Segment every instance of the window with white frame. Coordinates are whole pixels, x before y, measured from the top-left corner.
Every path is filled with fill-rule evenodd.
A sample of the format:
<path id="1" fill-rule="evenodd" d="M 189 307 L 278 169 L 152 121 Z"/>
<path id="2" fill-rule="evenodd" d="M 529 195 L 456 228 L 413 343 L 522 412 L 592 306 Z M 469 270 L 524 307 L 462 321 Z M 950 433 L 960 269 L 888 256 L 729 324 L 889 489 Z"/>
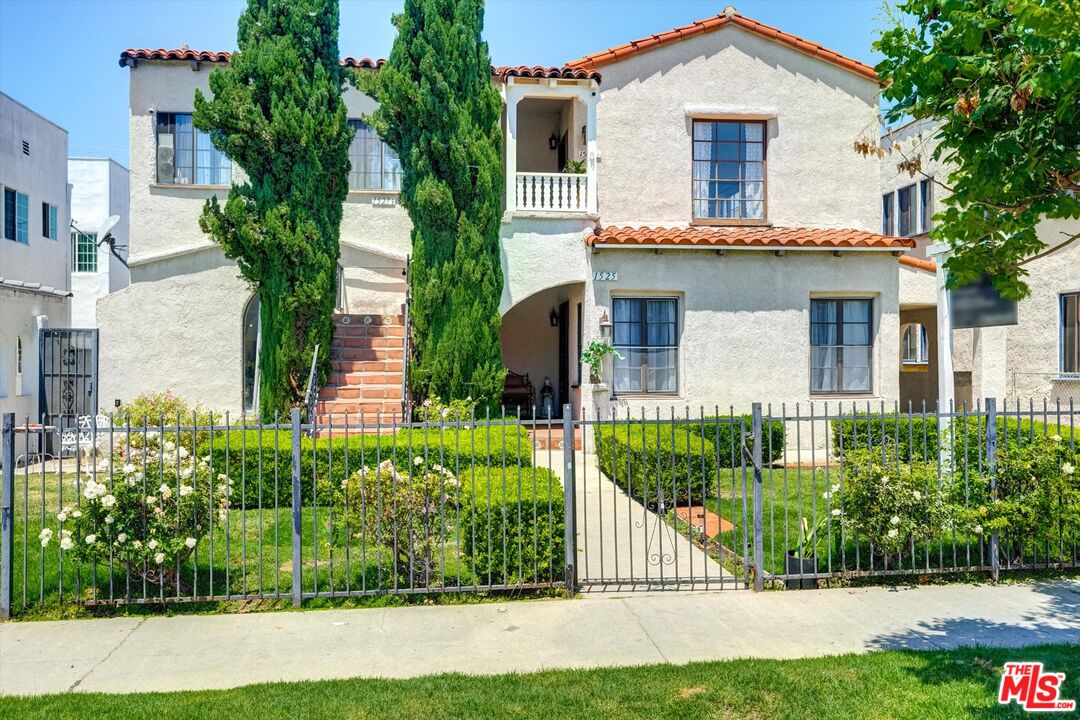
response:
<path id="1" fill-rule="evenodd" d="M 97 242 L 96 233 L 84 233 L 76 231 L 71 231 L 71 240 L 72 271 L 79 273 L 92 273 L 97 272 Z"/>
<path id="2" fill-rule="evenodd" d="M 1080 373 L 1080 292 L 1062 294 L 1060 311 L 1061 323 L 1061 359 L 1060 368 L 1062 373 Z"/>
<path id="3" fill-rule="evenodd" d="M 882 195 L 882 235 L 893 235 L 894 231 L 893 225 L 894 221 L 894 197 L 892 192 Z"/>
<path id="4" fill-rule="evenodd" d="M 916 323 L 904 325 L 902 336 L 902 361 L 904 365 L 927 365 L 929 361 L 928 356 L 928 334 L 924 325 Z"/>
<path id="5" fill-rule="evenodd" d="M 196 130 L 193 124 L 191 113 L 178 113 L 162 112 L 157 114 L 156 126 L 157 150 L 157 183 L 165 184 L 231 185 L 231 160 L 213 146 L 209 133 Z"/>
<path id="6" fill-rule="evenodd" d="M 922 179 L 919 184 L 919 210 L 920 224 L 919 229 L 920 233 L 927 233 L 931 230 L 932 224 L 932 179 Z"/>
<path id="7" fill-rule="evenodd" d="M 4 238 L 28 245 L 29 237 L 29 203 L 28 196 L 13 189 L 4 187 Z"/>
<path id="8" fill-rule="evenodd" d="M 811 326 L 810 391 L 821 394 L 866 393 L 871 391 L 873 339 L 872 324 L 872 299 L 811 299 Z"/>
<path id="9" fill-rule="evenodd" d="M 897 193 L 897 234 L 902 237 L 908 237 L 915 234 L 916 206 L 916 198 L 915 193 L 916 187 L 914 184 L 900 189 Z"/>
<path id="10" fill-rule="evenodd" d="M 355 133 L 349 149 L 350 169 L 348 180 L 349 188 L 353 190 L 381 190 L 396 191 L 400 190 L 401 176 L 401 164 L 396 152 L 380 138 L 372 127 L 357 119 L 349 119 L 349 124 Z"/>
<path id="11" fill-rule="evenodd" d="M 765 219 L 766 180 L 765 175 L 765 123 L 758 121 L 746 122 L 703 120 L 693 120 L 693 185 L 692 189 L 693 217 L 696 222 L 725 221 L 731 222 L 746 221 L 759 222 Z"/>
<path id="12" fill-rule="evenodd" d="M 56 206 L 42 202 L 42 236 L 52 240 L 56 240 L 58 236 L 57 225 L 58 210 Z"/>
<path id="13" fill-rule="evenodd" d="M 678 389 L 678 299 L 673 297 L 619 297 L 612 299 L 614 346 L 620 357 L 616 356 L 613 362 L 613 388 L 615 393 L 676 393 Z"/>

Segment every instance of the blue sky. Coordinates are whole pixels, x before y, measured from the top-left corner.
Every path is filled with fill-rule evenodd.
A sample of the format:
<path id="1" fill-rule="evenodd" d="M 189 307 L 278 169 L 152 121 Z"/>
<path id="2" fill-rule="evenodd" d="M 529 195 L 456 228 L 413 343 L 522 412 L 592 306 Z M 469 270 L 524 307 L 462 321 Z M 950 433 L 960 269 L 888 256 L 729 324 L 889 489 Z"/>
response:
<path id="1" fill-rule="evenodd" d="M 0 89 L 69 130 L 69 153 L 74 156 L 110 156 L 128 165 L 128 71 L 117 66 L 120 51 L 129 47 L 175 48 L 186 42 L 193 49 L 234 50 L 236 20 L 245 5 L 241 0 L 0 0 Z M 728 2 L 695 0 L 488 0 L 485 34 L 495 64 L 553 65 L 721 12 Z M 734 0 L 739 12 L 873 65 L 878 59 L 871 49 L 881 13 L 881 0 Z M 388 53 L 394 37 L 389 17 L 402 6 L 400 0 L 342 0 L 341 50 L 344 55 L 382 57 Z"/>

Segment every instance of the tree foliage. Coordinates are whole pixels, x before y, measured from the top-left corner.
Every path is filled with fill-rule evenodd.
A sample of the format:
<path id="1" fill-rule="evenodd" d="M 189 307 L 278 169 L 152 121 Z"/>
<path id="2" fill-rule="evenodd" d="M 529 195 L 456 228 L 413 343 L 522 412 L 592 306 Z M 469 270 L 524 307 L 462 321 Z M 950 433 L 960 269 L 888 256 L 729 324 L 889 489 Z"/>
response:
<path id="1" fill-rule="evenodd" d="M 500 398 L 505 370 L 501 361 L 499 302 L 503 287 L 499 243 L 503 183 L 502 138 L 500 127 L 501 99 L 492 85 L 488 48 L 481 40 L 484 7 L 482 0 L 406 0 L 403 12 L 393 17 L 398 33 L 386 64 L 376 73 L 358 72 L 357 85 L 381 104 L 369 119 L 383 140 L 398 152 L 402 166 L 401 202 L 412 218 L 412 253 L 409 276 L 414 357 L 410 365 L 409 382 L 414 398 L 438 396 L 454 400 L 469 396 L 493 408 Z"/>
<path id="2" fill-rule="evenodd" d="M 955 251 L 947 266 L 955 284 L 965 284 L 988 272 L 1000 291 L 1015 298 L 1027 295 L 1025 264 L 1061 245 L 1053 242 L 1049 251 L 1036 233 L 1036 226 L 1043 218 L 1080 218 L 1080 6 L 1080 0 L 905 0 L 898 5 L 899 15 L 874 46 L 886 57 L 875 69 L 888 83 L 882 95 L 893 104 L 886 117 L 890 122 L 909 117 L 941 120 L 934 156 L 953 167 L 944 186 L 949 194 L 930 236 L 951 244 Z M 1060 241 L 1075 242 L 1080 233 L 1070 233 Z M 914 18 L 914 25 L 905 26 L 904 19 Z"/>
<path id="3" fill-rule="evenodd" d="M 194 124 L 209 133 L 214 145 L 243 170 L 246 181 L 233 186 L 223 206 L 211 197 L 202 213 L 199 226 L 223 248 L 258 295 L 260 302 L 261 346 L 259 354 L 261 412 L 267 417 L 301 403 L 315 344 L 321 345 L 321 381 L 329 365 L 342 207 L 347 193 L 348 149 L 352 137 L 342 96 L 346 75 L 338 60 L 338 0 L 250 0 L 238 23 L 238 52 L 232 56 L 229 66 L 210 75 L 211 100 L 196 90 Z"/>

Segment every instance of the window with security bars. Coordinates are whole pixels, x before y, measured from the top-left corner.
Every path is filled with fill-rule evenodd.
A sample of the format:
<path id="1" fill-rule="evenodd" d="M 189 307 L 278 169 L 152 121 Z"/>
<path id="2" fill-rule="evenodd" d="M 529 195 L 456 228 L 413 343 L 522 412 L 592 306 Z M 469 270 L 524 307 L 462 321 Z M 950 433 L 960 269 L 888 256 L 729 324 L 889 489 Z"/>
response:
<path id="1" fill-rule="evenodd" d="M 612 302 L 614 340 L 613 345 L 618 353 L 613 362 L 613 381 L 615 393 L 676 393 L 678 389 L 678 323 L 676 298 L 614 298 Z"/>
<path id="2" fill-rule="evenodd" d="M 401 165 L 397 153 L 383 141 L 372 127 L 356 119 L 349 119 L 349 124 L 354 130 L 355 134 L 349 149 L 350 169 L 348 180 L 349 188 L 355 190 L 380 190 L 399 191 L 401 182 Z"/>
<path id="3" fill-rule="evenodd" d="M 696 221 L 708 222 L 713 221 L 764 221 L 766 189 L 765 176 L 765 123 L 700 120 L 694 120 L 693 125 L 693 216 Z"/>
<path id="4" fill-rule="evenodd" d="M 871 391 L 872 369 L 872 299 L 812 299 L 811 304 L 811 335 L 810 390 L 814 393 L 865 393 Z"/>
<path id="5" fill-rule="evenodd" d="M 1065 373 L 1080 373 L 1080 292 L 1061 295 L 1061 371 Z"/>
<path id="6" fill-rule="evenodd" d="M 97 254 L 96 233 L 89 233 L 71 232 L 71 242 L 72 272 L 97 272 Z"/>
<path id="7" fill-rule="evenodd" d="M 209 134 L 194 128 L 191 113 L 174 113 L 162 112 L 157 114 L 157 182 L 163 184 L 231 185 L 231 160 L 213 146 Z"/>

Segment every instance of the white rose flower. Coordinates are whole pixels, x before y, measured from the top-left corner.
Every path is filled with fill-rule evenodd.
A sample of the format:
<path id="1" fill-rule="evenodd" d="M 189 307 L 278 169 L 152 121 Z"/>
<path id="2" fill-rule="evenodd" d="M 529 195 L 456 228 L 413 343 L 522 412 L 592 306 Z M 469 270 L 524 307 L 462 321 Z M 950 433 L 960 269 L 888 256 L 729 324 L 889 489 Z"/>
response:
<path id="1" fill-rule="evenodd" d="M 167 439 L 164 444 L 164 449 L 169 452 L 173 452 L 176 448 L 175 443 Z"/>
<path id="2" fill-rule="evenodd" d="M 888 476 L 884 476 L 884 474 L 881 479 L 881 481 L 883 485 L 888 483 L 889 479 Z"/>
<path id="3" fill-rule="evenodd" d="M 189 549 L 195 548 L 196 543 L 196 539 L 192 537 L 188 537 L 185 541 L 185 546 Z"/>
<path id="4" fill-rule="evenodd" d="M 182 497 L 189 495 L 193 492 L 193 488 L 188 485 L 181 485 L 179 489 L 179 495 Z"/>
<path id="5" fill-rule="evenodd" d="M 69 537 L 66 536 L 61 538 L 59 545 L 62 550 L 70 550 L 73 546 L 73 540 Z"/>
<path id="6" fill-rule="evenodd" d="M 414 465 L 419 466 L 423 464 L 423 458 L 420 456 L 418 456 L 414 458 Z"/>
<path id="7" fill-rule="evenodd" d="M 228 477 L 225 473 L 219 473 L 218 476 L 218 480 L 222 482 L 227 482 L 229 478 Z"/>
<path id="8" fill-rule="evenodd" d="M 107 515 L 104 520 L 107 525 L 111 525 L 114 521 L 114 519 L 112 515 Z"/>
<path id="9" fill-rule="evenodd" d="M 75 509 L 71 511 L 70 516 L 73 518 L 78 518 L 82 516 L 82 512 L 77 509 Z"/>
<path id="10" fill-rule="evenodd" d="M 189 454 L 185 447 L 181 446 L 178 450 L 178 453 L 181 458 L 187 458 Z"/>
<path id="11" fill-rule="evenodd" d="M 921 501 L 922 497 L 921 493 L 917 490 L 913 492 L 913 496 L 916 501 Z"/>
<path id="12" fill-rule="evenodd" d="M 898 525 L 901 519 L 897 516 L 895 515 L 890 519 L 890 523 L 893 525 Z"/>
<path id="13" fill-rule="evenodd" d="M 127 538 L 127 537 L 126 533 L 120 533 L 117 537 L 117 542 L 122 544 L 122 543 L 126 542 Z"/>
<path id="14" fill-rule="evenodd" d="M 156 496 L 150 495 L 148 495 L 145 499 L 145 504 L 147 505 L 151 505 L 156 504 L 157 500 Z"/>
<path id="15" fill-rule="evenodd" d="M 40 532 L 38 537 L 41 542 L 41 547 L 46 547 L 49 543 L 53 535 L 53 531 L 48 528 L 43 528 Z"/>
<path id="16" fill-rule="evenodd" d="M 834 508 L 831 512 L 831 513 L 834 517 L 838 517 L 842 515 L 842 510 L 839 508 Z"/>
<path id="17" fill-rule="evenodd" d="M 1067 476 L 1073 475 L 1075 471 L 1075 467 L 1070 463 L 1067 462 L 1062 464 L 1062 473 Z"/>
<path id="18" fill-rule="evenodd" d="M 895 528 L 891 528 L 888 532 L 888 537 L 893 538 L 895 538 L 898 534 L 898 530 Z"/>
<path id="19" fill-rule="evenodd" d="M 163 495 L 168 492 L 171 492 L 171 488 L 167 484 L 163 483 L 158 488 L 159 492 Z"/>
<path id="20" fill-rule="evenodd" d="M 105 494 L 107 495 L 102 496 L 100 502 L 102 506 L 107 508 L 111 507 L 115 505 L 116 499 L 114 495 L 110 494 Z"/>
<path id="21" fill-rule="evenodd" d="M 976 534 L 981 534 L 983 533 L 983 529 L 981 525 L 976 525 L 973 529 Z"/>
<path id="22" fill-rule="evenodd" d="M 164 563 L 165 557 L 163 553 L 159 552 L 154 555 L 154 559 L 155 563 L 160 565 Z"/>
<path id="23" fill-rule="evenodd" d="M 87 545 L 91 545 L 95 543 L 97 539 L 97 534 L 89 534 L 84 539 Z"/>
<path id="24" fill-rule="evenodd" d="M 1050 436 L 1052 441 L 1057 442 L 1061 442 L 1062 438 L 1059 434 L 1055 434 Z"/>
<path id="25" fill-rule="evenodd" d="M 70 538 L 71 536 L 71 532 L 72 531 L 64 529 L 66 530 L 61 530 L 61 536 Z"/>
<path id="26" fill-rule="evenodd" d="M 136 468 L 135 464 L 129 463 L 125 463 L 122 468 L 122 474 L 129 475 L 135 472 Z"/>
<path id="27" fill-rule="evenodd" d="M 152 539 L 147 543 L 147 547 L 152 550 L 156 548 L 159 544 L 157 540 L 156 539 Z"/>
<path id="28" fill-rule="evenodd" d="M 135 540 L 134 542 L 133 540 L 133 546 L 137 549 L 141 548 L 143 543 L 139 540 Z"/>
<path id="29" fill-rule="evenodd" d="M 66 509 L 57 514 L 57 518 L 60 523 L 65 522 L 68 518 L 68 513 Z"/>

